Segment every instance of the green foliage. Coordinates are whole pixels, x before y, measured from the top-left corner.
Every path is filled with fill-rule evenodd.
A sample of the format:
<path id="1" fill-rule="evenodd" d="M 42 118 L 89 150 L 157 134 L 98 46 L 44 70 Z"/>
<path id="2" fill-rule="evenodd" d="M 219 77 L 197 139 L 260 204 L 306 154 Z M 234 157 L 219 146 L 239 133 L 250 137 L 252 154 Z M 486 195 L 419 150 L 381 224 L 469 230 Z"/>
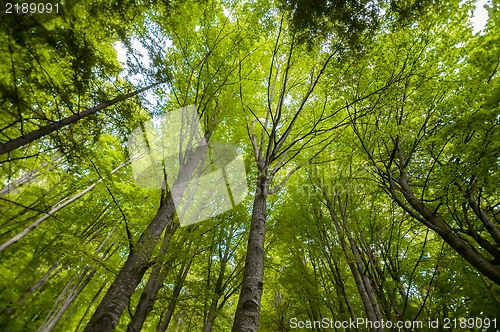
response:
<path id="1" fill-rule="evenodd" d="M 381 320 L 429 320 L 466 317 L 497 317 L 500 310 L 500 286 L 475 268 L 460 252 L 452 248 L 405 198 L 401 177 L 406 174 L 411 192 L 456 236 L 498 269 L 500 245 L 494 231 L 499 229 L 500 136 L 499 19 L 498 3 L 490 4 L 488 24 L 482 33 L 473 35 L 469 20 L 472 2 L 390 1 L 370 7 L 371 1 L 280 1 L 278 8 L 270 1 L 124 1 L 110 2 L 81 0 L 66 14 L 37 25 L 24 20 L 0 29 L 0 145 L 134 89 L 145 82 L 166 81 L 140 97 L 129 98 L 0 157 L 0 246 L 37 224 L 0 253 L 0 330 L 33 332 L 54 322 L 54 331 L 82 330 L 160 206 L 161 191 L 139 187 L 134 180 L 127 151 L 128 134 L 146 120 L 186 105 L 196 105 L 205 132 L 215 141 L 238 143 L 243 152 L 250 195 L 231 211 L 175 232 L 164 255 L 160 243 L 147 243 L 155 250 L 148 269 L 116 327 L 126 331 L 155 265 L 167 269 L 153 307 L 142 330 L 155 330 L 170 306 L 174 308 L 168 331 L 202 331 L 210 320 L 214 331 L 228 331 L 232 327 L 243 275 L 255 184 L 260 176 L 255 163 L 252 136 L 266 148 L 285 138 L 264 172 L 271 173 L 283 157 L 284 165 L 272 180 L 271 189 L 278 188 L 267 200 L 264 289 L 261 303 L 260 331 L 290 331 L 290 319 L 311 320 L 366 317 L 368 309 L 354 274 L 359 271 L 377 303 Z M 121 65 L 117 58 L 118 41 L 127 51 L 127 62 Z M 143 57 L 137 46 L 142 46 L 149 57 Z M 279 113 L 279 121 L 265 118 Z"/>

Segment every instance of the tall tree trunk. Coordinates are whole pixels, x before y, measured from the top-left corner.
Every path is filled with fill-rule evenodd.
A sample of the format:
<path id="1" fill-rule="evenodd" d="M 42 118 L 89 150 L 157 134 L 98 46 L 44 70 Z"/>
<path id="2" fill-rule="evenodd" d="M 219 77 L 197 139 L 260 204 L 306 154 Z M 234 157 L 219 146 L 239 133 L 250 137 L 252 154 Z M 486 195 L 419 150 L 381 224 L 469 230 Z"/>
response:
<path id="1" fill-rule="evenodd" d="M 345 215 L 345 211 L 342 211 L 342 219 L 345 231 L 347 235 L 356 265 L 363 282 L 364 287 L 367 293 L 370 300 L 371 306 L 376 318 L 375 321 L 381 321 L 382 317 L 379 304 L 372 286 L 372 282 L 369 276 L 368 268 L 364 266 L 359 252 L 358 247 L 347 224 Z"/>
<path id="2" fill-rule="evenodd" d="M 467 243 L 460 237 L 453 232 L 425 203 L 421 201 L 415 196 L 408 183 L 408 177 L 407 173 L 402 171 L 398 180 L 401 187 L 400 191 L 410 206 L 406 205 L 396 193 L 394 188 L 390 188 L 391 194 L 398 204 L 417 220 L 433 230 L 461 256 L 475 268 L 498 285 L 500 285 L 500 269 L 493 261 L 489 260 Z"/>
<path id="3" fill-rule="evenodd" d="M 178 300 L 178 298 L 182 289 L 193 260 L 192 256 L 186 263 L 179 276 L 176 281 L 173 291 L 172 298 L 163 317 L 158 324 L 156 332 L 165 332 L 170 322 Z"/>
<path id="4" fill-rule="evenodd" d="M 124 95 L 115 98 L 109 101 L 104 102 L 94 107 L 90 108 L 66 118 L 41 128 L 30 133 L 9 141 L 0 145 L 0 155 L 5 154 L 30 143 L 53 132 L 58 130 L 63 127 L 76 122 L 105 108 L 125 100 L 152 88 L 164 82 L 158 82 Z"/>
<path id="5" fill-rule="evenodd" d="M 223 293 L 225 289 L 223 284 L 227 262 L 229 258 L 229 254 L 230 242 L 228 241 L 225 245 L 224 253 L 221 260 L 218 277 L 215 286 L 215 293 L 214 297 L 211 302 L 206 321 L 203 328 L 203 332 L 211 332 L 217 313 L 218 308 L 217 308 L 219 300 Z M 210 275 L 207 277 L 210 278 Z"/>
<path id="6" fill-rule="evenodd" d="M 89 275 L 84 279 L 83 278 L 87 272 L 85 272 L 75 284 L 68 295 L 65 298 L 62 305 L 52 317 L 38 329 L 38 331 L 45 332 L 50 332 L 60 320 L 69 307 L 73 302 L 79 295 L 88 284 L 94 275 L 97 269 L 92 269 Z"/>
<path id="7" fill-rule="evenodd" d="M 67 265 L 64 265 L 54 272 L 57 267 L 59 267 L 59 263 L 55 262 L 43 276 L 33 285 L 26 292 L 15 304 L 9 308 L 8 306 L 3 310 L 7 310 L 0 321 L 0 327 L 4 328 L 8 328 L 10 318 L 23 303 L 40 288 L 44 285 L 50 280 L 56 276 L 61 272 L 62 272 Z"/>
<path id="8" fill-rule="evenodd" d="M 115 280 L 106 293 L 86 327 L 84 332 L 96 332 L 113 331 L 137 286 L 140 282 L 149 265 L 149 261 L 154 250 L 156 244 L 166 226 L 172 222 L 172 217 L 175 211 L 175 206 L 170 192 L 162 202 L 155 216 L 144 233 L 141 236 L 137 244 L 130 253 L 124 265 Z"/>
<path id="9" fill-rule="evenodd" d="M 340 222 L 334 209 L 328 197 L 323 193 L 328 208 L 338 234 L 339 239 L 343 250 L 346 256 L 349 267 L 353 276 L 354 280 L 362 301 L 368 320 L 374 322 L 379 320 L 376 311 L 369 293 L 367 292 L 369 291 L 366 287 L 365 281 L 360 270 L 354 253 L 345 240 L 345 230 L 341 228 Z"/>
<path id="10" fill-rule="evenodd" d="M 14 191 L 18 191 L 19 187 L 20 187 L 32 181 L 42 174 L 42 170 L 49 165 L 48 171 L 54 168 L 55 162 L 63 156 L 63 154 L 58 152 L 51 157 L 50 161 L 46 161 L 42 162 L 39 168 L 33 169 L 26 173 L 11 181 L 4 185 L 0 190 L 0 195 L 6 195 Z"/>
<path id="11" fill-rule="evenodd" d="M 106 286 L 106 284 L 102 284 L 98 291 L 97 291 L 95 295 L 92 299 L 90 303 L 88 304 L 86 309 L 79 322 L 77 328 L 76 326 L 75 332 L 80 330 L 80 328 L 81 326 L 92 306 L 99 297 L 101 293 L 104 289 Z"/>
<path id="12" fill-rule="evenodd" d="M 67 286 L 68 293 L 64 292 L 60 295 L 66 295 L 61 305 L 53 315 L 51 315 L 53 310 L 49 313 L 44 321 L 37 331 L 46 332 L 51 331 L 63 316 L 71 305 L 88 284 L 98 269 L 87 266 L 84 271 L 74 284 L 70 291 Z M 100 244 L 94 256 L 99 255 L 104 246 L 116 231 L 117 227 L 115 227 Z M 101 255 L 102 259 L 109 257 L 109 253 L 113 247 L 118 237 L 118 234 L 107 246 L 106 250 Z M 54 309 L 59 305 L 59 300 L 55 302 Z"/>
<path id="13" fill-rule="evenodd" d="M 165 262 L 161 262 L 154 265 L 145 288 L 142 293 L 131 321 L 128 326 L 127 331 L 130 332 L 137 332 L 141 331 L 144 323 L 154 306 L 156 300 L 156 296 L 161 288 L 169 270 L 165 265 Z M 179 224 L 175 223 L 168 226 L 159 254 L 159 257 L 164 257 L 166 254 L 172 237 L 178 228 Z"/>
<path id="14" fill-rule="evenodd" d="M 186 161 L 181 167 L 176 181 L 170 186 L 170 190 L 164 199 L 162 198 L 160 206 L 155 216 L 141 236 L 138 242 L 132 249 L 124 265 L 113 283 L 110 287 L 91 318 L 84 331 L 85 332 L 110 332 L 114 330 L 122 314 L 135 290 L 142 279 L 145 273 L 150 266 L 150 261 L 155 247 L 166 227 L 172 223 L 172 218 L 175 212 L 175 205 L 172 194 L 173 191 L 177 193 L 184 191 L 191 176 L 199 165 L 200 162 L 205 155 L 206 145 L 197 146 L 193 154 L 184 158 Z M 210 132 L 205 134 L 205 139 L 208 143 L 211 134 Z"/>
<path id="15" fill-rule="evenodd" d="M 326 229 L 322 226 L 317 225 L 320 231 L 320 239 L 322 240 L 323 246 L 328 249 L 325 253 L 327 266 L 334 278 L 335 279 L 334 284 L 336 291 L 339 304 L 340 312 L 342 315 L 342 308 L 345 301 L 346 306 L 347 305 L 350 317 L 353 321 L 357 319 L 345 287 L 345 282 L 342 275 L 337 255 L 332 254 L 334 251 L 331 245 L 333 242 L 330 238 Z M 348 320 L 349 317 L 342 317 L 343 319 Z"/>
<path id="16" fill-rule="evenodd" d="M 257 190 L 253 206 L 249 237 L 247 247 L 247 252 L 241 290 L 232 329 L 233 332 L 257 332 L 259 323 L 260 311 L 260 304 L 263 288 L 264 262 L 264 247 L 266 224 L 267 182 L 266 177 L 262 176 L 258 179 Z"/>

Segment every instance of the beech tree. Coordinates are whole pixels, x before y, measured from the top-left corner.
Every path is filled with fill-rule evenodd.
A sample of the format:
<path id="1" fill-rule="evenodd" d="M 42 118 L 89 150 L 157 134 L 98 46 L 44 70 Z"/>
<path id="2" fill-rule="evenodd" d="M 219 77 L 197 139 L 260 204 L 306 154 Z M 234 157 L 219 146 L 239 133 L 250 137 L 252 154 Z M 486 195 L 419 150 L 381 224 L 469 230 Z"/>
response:
<path id="1" fill-rule="evenodd" d="M 290 331 L 304 326 L 320 332 L 337 329 L 323 322 L 371 321 L 374 331 L 381 331 L 376 322 L 426 322 L 476 318 L 469 329 L 496 330 L 500 321 L 498 181 L 499 154 L 498 3 L 486 5 L 490 17 L 482 32 L 472 33 L 473 2 L 329 1 L 128 1 L 110 2 L 79 0 L 58 15 L 11 16 L 0 22 L 1 55 L 0 76 L 0 330 L 14 331 Z M 208 186 L 191 179 L 216 174 Z M 392 324 L 385 331 L 414 331 L 416 326 L 400 328 Z M 232 174 L 235 161 L 240 164 L 238 176 Z M 363 332 L 365 325 L 345 329 Z"/>

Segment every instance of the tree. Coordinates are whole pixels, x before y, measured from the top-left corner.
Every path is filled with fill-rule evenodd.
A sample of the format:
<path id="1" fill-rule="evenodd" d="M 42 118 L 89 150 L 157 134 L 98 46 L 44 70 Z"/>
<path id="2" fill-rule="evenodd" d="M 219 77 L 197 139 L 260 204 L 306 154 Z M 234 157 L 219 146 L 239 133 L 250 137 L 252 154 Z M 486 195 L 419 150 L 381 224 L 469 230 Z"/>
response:
<path id="1" fill-rule="evenodd" d="M 464 56 L 464 48 L 456 47 L 456 52 L 449 52 L 448 45 L 460 43 L 455 37 L 467 34 L 466 30 L 454 32 L 454 36 L 442 33 L 440 42 L 434 46 L 433 54 L 429 54 L 429 47 L 422 47 L 421 55 L 411 60 L 421 65 L 422 74 L 414 75 L 394 91 L 395 102 L 387 102 L 384 107 L 398 116 L 392 116 L 381 110 L 376 116 L 373 127 L 367 126 L 362 129 L 358 121 L 353 121 L 353 129 L 374 166 L 384 188 L 401 207 L 420 222 L 434 231 L 472 265 L 479 271 L 498 284 L 500 276 L 498 266 L 499 225 L 494 222 L 495 211 L 492 207 L 496 195 L 489 189 L 484 175 L 490 178 L 494 174 L 495 162 L 489 159 L 491 144 L 483 133 L 488 132 L 488 137 L 495 137 L 496 120 L 483 122 L 485 117 L 482 104 L 484 92 L 466 87 L 472 77 L 467 69 L 456 71 L 453 64 Z M 371 141 L 366 135 L 373 128 L 380 128 L 382 122 L 387 129 Z M 446 70 L 430 58 L 439 56 L 447 51 L 447 58 L 440 58 L 450 64 Z M 481 117 L 481 129 L 477 128 L 476 116 Z M 481 148 L 473 145 L 480 140 Z M 357 107 L 352 110 L 352 114 L 357 113 Z M 465 102 L 464 96 L 471 97 Z M 427 94 L 421 96 L 416 93 Z"/>
<path id="2" fill-rule="evenodd" d="M 25 142 L 0 156 L 0 328 L 12 331 L 174 330 L 179 331 L 291 331 L 303 324 L 317 331 L 334 330 L 323 323 L 365 319 L 373 321 L 437 321 L 481 317 L 484 329 L 492 328 L 500 308 L 500 285 L 494 282 L 498 264 L 498 97 L 498 5 L 490 4 L 487 28 L 473 36 L 469 21 L 472 2 L 380 1 L 303 2 L 285 1 L 135 1 L 105 2 L 80 0 L 59 16 L 12 16 L 0 23 L 1 53 L 6 60 L 0 66 L 0 147 Z M 189 179 L 219 173 L 220 186 L 200 186 Z M 248 173 L 233 177 L 223 165 L 236 157 Z M 234 181 L 246 188 L 252 191 L 245 199 L 234 190 Z M 218 215 L 203 208 L 218 209 L 222 204 L 233 207 Z M 225 156 L 225 148 L 237 145 L 239 149 Z M 163 83 L 137 94 L 155 81 Z M 415 329 L 385 326 L 391 331 Z M 227 195 L 211 200 L 226 188 Z M 360 331 L 366 327 L 350 327 L 345 330 Z"/>

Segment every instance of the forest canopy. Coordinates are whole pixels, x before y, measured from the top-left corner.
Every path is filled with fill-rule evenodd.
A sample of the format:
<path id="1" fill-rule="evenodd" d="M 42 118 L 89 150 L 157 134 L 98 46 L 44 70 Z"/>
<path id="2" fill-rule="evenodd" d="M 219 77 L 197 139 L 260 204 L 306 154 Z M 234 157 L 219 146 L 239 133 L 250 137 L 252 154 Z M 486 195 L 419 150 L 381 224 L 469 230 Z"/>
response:
<path id="1" fill-rule="evenodd" d="M 232 0 L 142 1 L 77 0 L 61 2 L 30 3 L 26 1 L 2 2 L 0 33 L 0 331 L 204 331 L 414 331 L 441 330 L 500 331 L 500 4 L 493 0 L 485 5 L 489 17 L 480 31 L 471 22 L 478 9 L 476 1 L 398 0 L 280 0 L 274 1 Z"/>

